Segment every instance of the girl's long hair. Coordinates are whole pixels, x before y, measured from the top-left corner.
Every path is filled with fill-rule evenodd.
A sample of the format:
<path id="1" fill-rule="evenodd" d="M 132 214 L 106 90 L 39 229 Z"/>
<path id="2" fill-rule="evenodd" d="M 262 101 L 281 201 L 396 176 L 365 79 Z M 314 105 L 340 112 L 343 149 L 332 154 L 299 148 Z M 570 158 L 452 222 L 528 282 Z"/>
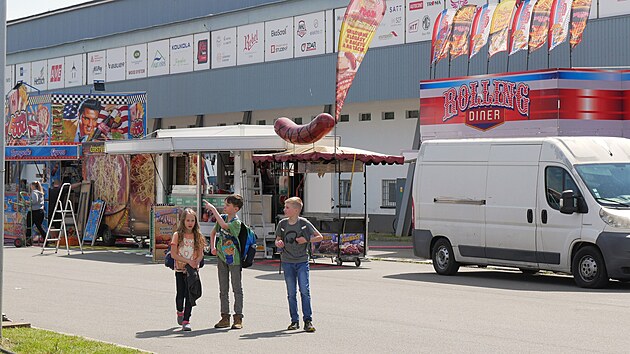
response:
<path id="1" fill-rule="evenodd" d="M 31 183 L 35 188 L 35 189 L 42 193 L 43 193 L 43 189 L 41 183 L 38 181 L 34 181 Z"/>
<path id="2" fill-rule="evenodd" d="M 185 225 L 185 219 L 188 214 L 195 216 L 195 223 L 192 229 L 192 231 L 194 238 L 194 250 L 197 251 L 201 249 L 205 246 L 205 237 L 201 234 L 197 214 L 195 211 L 190 208 L 185 208 L 181 213 L 179 222 L 177 230 L 178 236 L 178 249 L 181 245 L 182 241 L 184 237 L 184 234 L 188 232 Z"/>

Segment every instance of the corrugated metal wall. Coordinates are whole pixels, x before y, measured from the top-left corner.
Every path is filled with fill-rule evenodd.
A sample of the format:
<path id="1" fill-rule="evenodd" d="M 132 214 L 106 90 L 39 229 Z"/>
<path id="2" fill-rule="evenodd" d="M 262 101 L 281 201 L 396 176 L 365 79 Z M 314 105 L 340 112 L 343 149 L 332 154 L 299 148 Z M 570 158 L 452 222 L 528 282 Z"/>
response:
<path id="1" fill-rule="evenodd" d="M 150 117 L 172 117 L 231 112 L 325 105 L 334 102 L 336 54 L 326 54 L 321 56 L 194 72 L 107 84 L 107 91 L 148 91 Z M 396 46 L 370 49 L 349 92 L 347 103 L 417 98 L 419 82 L 434 76 L 429 69 L 430 42 L 423 42 Z M 630 34 L 630 15 L 589 21 L 583 41 L 573 52 L 571 62 L 574 67 L 605 67 L 630 66 L 630 42 L 624 39 Z M 503 53 L 495 55 L 488 64 L 486 54 L 480 53 L 469 63 L 461 56 L 450 64 L 445 60 L 440 62 L 435 73 L 437 78 L 501 72 L 508 70 L 507 54 Z M 228 15 L 240 24 L 299 14 L 301 10 L 316 6 L 319 10 L 338 7 L 342 0 L 322 0 L 318 1 L 288 1 L 280 7 L 287 12 L 278 13 L 278 5 Z M 546 47 L 532 53 L 527 61 L 526 51 L 509 57 L 509 71 L 521 71 L 557 67 L 569 67 L 569 49 L 566 43 L 554 49 L 548 58 Z M 45 30 L 46 35 L 31 37 L 34 40 L 50 43 L 61 38 L 68 42 L 72 37 L 69 29 L 65 34 Z M 161 9 L 164 21 L 184 16 L 182 10 L 174 6 L 173 13 Z M 91 23 L 95 27 L 100 27 L 100 21 L 117 16 L 112 8 L 98 15 L 98 19 Z M 125 38 L 142 38 L 137 31 L 113 37 L 109 40 L 119 42 Z M 147 37 L 157 37 L 155 31 L 165 32 L 163 38 L 167 38 L 173 30 L 170 25 L 168 29 L 152 29 Z M 110 6 L 139 2 L 145 5 L 151 1 L 115 1 Z M 72 15 L 89 18 L 93 14 L 86 9 Z M 86 92 L 90 89 L 85 86 L 64 90 L 70 92 Z M 226 9 L 223 1 L 212 1 L 214 9 Z M 240 7 L 247 3 L 258 4 L 271 2 L 267 1 L 238 1 Z M 11 44 L 17 47 L 20 40 L 9 38 Z M 189 22 L 176 25 L 187 28 L 191 26 Z M 56 47 L 51 50 L 58 51 L 64 48 Z M 16 54 L 22 56 L 28 53 Z"/>

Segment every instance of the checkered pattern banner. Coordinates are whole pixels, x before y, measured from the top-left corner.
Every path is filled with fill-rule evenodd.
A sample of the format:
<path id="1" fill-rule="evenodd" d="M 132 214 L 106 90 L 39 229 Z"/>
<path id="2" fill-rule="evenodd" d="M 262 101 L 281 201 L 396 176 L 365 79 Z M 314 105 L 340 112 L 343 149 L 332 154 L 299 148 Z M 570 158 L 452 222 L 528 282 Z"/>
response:
<path id="1" fill-rule="evenodd" d="M 101 104 L 106 105 L 127 105 L 127 96 L 119 95 L 96 95 L 74 94 L 52 94 L 52 102 L 60 104 L 78 104 L 87 99 L 94 99 L 98 100 Z"/>
<path id="2" fill-rule="evenodd" d="M 28 100 L 29 105 L 36 105 L 40 104 L 49 103 L 51 100 L 51 95 L 49 94 L 46 94 L 42 95 L 29 95 Z"/>
<path id="3" fill-rule="evenodd" d="M 145 104 L 146 102 L 146 94 L 134 94 L 136 95 L 131 95 L 127 96 L 128 103 L 129 105 L 137 103 L 141 103 Z"/>

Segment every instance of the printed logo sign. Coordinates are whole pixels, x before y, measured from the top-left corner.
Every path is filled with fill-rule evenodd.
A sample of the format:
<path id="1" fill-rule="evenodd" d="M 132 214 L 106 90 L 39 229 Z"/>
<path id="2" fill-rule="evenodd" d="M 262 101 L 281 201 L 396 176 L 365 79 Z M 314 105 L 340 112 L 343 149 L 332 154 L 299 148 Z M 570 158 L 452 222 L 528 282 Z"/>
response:
<path id="1" fill-rule="evenodd" d="M 170 49 L 169 44 L 169 39 L 148 43 L 148 76 L 153 76 L 164 75 L 169 74 L 169 53 Z"/>
<path id="2" fill-rule="evenodd" d="M 125 47 L 121 47 L 119 48 L 111 49 L 107 50 L 106 59 L 106 79 L 108 82 L 119 81 L 125 80 L 126 76 L 126 71 L 125 64 L 126 56 L 125 58 L 126 52 Z"/>
<path id="3" fill-rule="evenodd" d="M 209 58 L 210 52 L 210 47 L 209 43 L 210 39 L 210 34 L 207 32 L 201 33 L 193 35 L 193 51 L 194 63 L 193 68 L 195 71 L 209 69 L 210 67 L 210 62 Z"/>
<path id="4" fill-rule="evenodd" d="M 58 58 L 48 60 L 48 75 L 49 79 L 48 85 L 48 89 L 56 89 L 64 87 L 64 57 Z"/>
<path id="5" fill-rule="evenodd" d="M 128 46 L 126 49 L 126 78 L 129 79 L 143 78 L 147 76 L 147 44 L 139 44 L 141 45 Z"/>
<path id="6" fill-rule="evenodd" d="M 236 41 L 237 35 L 237 31 L 236 27 L 211 32 L 211 42 L 212 46 L 211 53 L 211 67 L 214 68 L 230 67 L 236 65 L 236 57 L 237 45 Z"/>
<path id="7" fill-rule="evenodd" d="M 292 36 L 293 28 L 293 19 L 291 18 L 282 19 L 273 21 L 265 22 L 265 61 L 271 61 L 292 58 L 293 56 L 293 34 Z"/>
<path id="8" fill-rule="evenodd" d="M 242 65 L 263 62 L 264 60 L 264 41 L 263 34 L 265 30 L 264 23 L 255 24 L 244 26 L 239 26 L 237 29 L 238 44 L 237 45 L 238 50 L 237 59 L 237 64 Z"/>
<path id="9" fill-rule="evenodd" d="M 188 72 L 193 71 L 194 62 L 193 61 L 194 54 L 193 45 L 193 35 L 186 36 L 170 39 L 170 74 L 177 73 Z"/>
<path id="10" fill-rule="evenodd" d="M 85 73 L 84 69 L 85 65 L 85 55 L 79 54 L 80 55 L 69 56 L 64 58 L 65 66 L 65 87 L 81 86 L 85 84 Z"/>
<path id="11" fill-rule="evenodd" d="M 316 13 L 295 17 L 294 23 L 295 31 L 294 41 L 295 45 L 294 50 L 294 57 L 300 57 L 321 54 L 325 54 L 325 35 L 324 31 L 325 15 L 325 11 Z"/>
<path id="12" fill-rule="evenodd" d="M 41 61 L 35 62 L 32 63 L 32 85 L 40 90 L 47 90 L 48 86 L 48 67 L 46 59 Z"/>
<path id="13" fill-rule="evenodd" d="M 101 51 L 97 52 L 92 52 L 88 54 L 87 65 L 87 80 L 88 84 L 92 84 L 96 80 L 105 80 L 106 51 Z"/>
<path id="14" fill-rule="evenodd" d="M 442 121 L 446 122 L 457 116 L 465 115 L 465 125 L 485 131 L 504 123 L 506 114 L 510 111 L 517 112 L 523 117 L 529 118 L 530 100 L 529 96 L 530 88 L 526 83 L 518 83 L 496 79 L 483 79 L 485 80 L 472 81 L 457 88 L 453 87 L 443 92 L 444 110 Z"/>

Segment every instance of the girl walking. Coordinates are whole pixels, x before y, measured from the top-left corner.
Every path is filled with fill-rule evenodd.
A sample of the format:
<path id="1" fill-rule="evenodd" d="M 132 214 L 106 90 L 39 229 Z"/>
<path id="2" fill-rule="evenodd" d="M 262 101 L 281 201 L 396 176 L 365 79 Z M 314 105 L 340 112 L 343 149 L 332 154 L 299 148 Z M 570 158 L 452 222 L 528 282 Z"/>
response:
<path id="1" fill-rule="evenodd" d="M 205 239 L 201 233 L 196 212 L 187 207 L 182 213 L 177 231 L 173 235 L 171 243 L 171 255 L 175 261 L 176 297 L 177 323 L 182 326 L 182 331 L 191 331 L 190 318 L 196 294 L 192 294 L 189 290 L 194 285 L 190 284 L 193 273 L 198 271 L 200 262 L 203 258 L 203 251 L 205 244 Z"/>

